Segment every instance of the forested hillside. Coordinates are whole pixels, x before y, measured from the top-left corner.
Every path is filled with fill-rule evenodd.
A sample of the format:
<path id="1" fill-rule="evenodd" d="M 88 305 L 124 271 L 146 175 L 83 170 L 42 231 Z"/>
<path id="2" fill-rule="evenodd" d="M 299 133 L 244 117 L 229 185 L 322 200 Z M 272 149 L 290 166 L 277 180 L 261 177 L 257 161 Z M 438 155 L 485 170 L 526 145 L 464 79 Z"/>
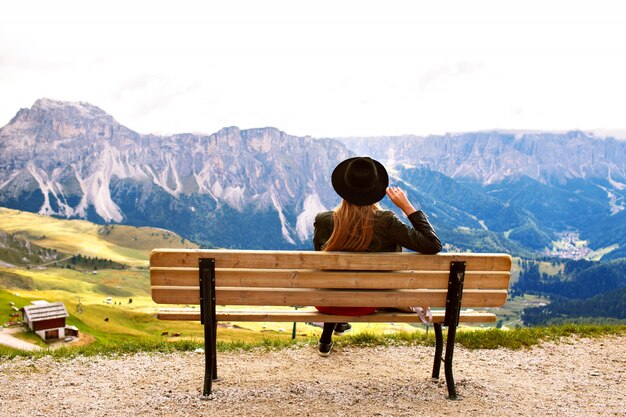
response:
<path id="1" fill-rule="evenodd" d="M 526 293 L 533 293 L 550 297 L 551 301 L 547 306 L 528 308 L 524 310 L 523 320 L 526 325 L 537 325 L 568 321 L 604 322 L 613 320 L 626 321 L 626 260 L 622 260 L 607 262 L 594 262 L 583 260 L 566 260 L 563 265 L 563 269 L 555 274 L 550 274 L 540 271 L 539 263 L 534 261 L 525 261 L 521 264 L 522 269 L 518 280 L 513 286 L 513 293 L 517 294 Z"/>

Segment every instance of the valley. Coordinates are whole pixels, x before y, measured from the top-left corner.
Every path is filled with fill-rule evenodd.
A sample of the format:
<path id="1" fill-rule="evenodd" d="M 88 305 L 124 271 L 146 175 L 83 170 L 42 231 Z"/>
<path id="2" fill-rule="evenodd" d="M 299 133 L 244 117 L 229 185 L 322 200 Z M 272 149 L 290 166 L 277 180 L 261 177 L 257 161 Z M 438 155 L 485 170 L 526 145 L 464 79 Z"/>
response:
<path id="1" fill-rule="evenodd" d="M 133 340 L 154 338 L 166 340 L 190 339 L 202 340 L 203 330 L 199 323 L 158 321 L 154 316 L 158 307 L 151 299 L 147 260 L 151 247 L 198 247 L 189 242 L 183 243 L 175 234 L 162 230 L 124 226 L 101 226 L 82 220 L 63 220 L 2 208 L 0 212 L 0 231 L 13 233 L 29 242 L 45 242 L 48 250 L 73 254 L 84 253 L 86 257 L 97 257 L 100 249 L 105 248 L 107 256 L 123 265 L 123 269 L 89 268 L 89 264 L 55 268 L 50 262 L 34 263 L 0 267 L 0 325 L 5 324 L 14 312 L 11 303 L 19 308 L 39 299 L 54 302 L 63 302 L 70 316 L 67 320 L 68 325 L 75 326 L 94 344 L 126 343 Z M 219 328 L 220 340 L 257 340 L 264 337 L 291 338 L 292 323 L 233 323 Z M 519 297 L 500 309 L 498 327 L 521 327 L 520 314 L 524 306 L 538 301 Z M 421 325 L 414 327 L 407 324 L 376 324 L 361 323 L 353 325 L 356 332 L 367 331 L 371 332 L 428 331 Z M 315 337 L 320 328 L 300 323 L 297 327 L 298 337 Z M 44 348 L 45 343 L 30 333 L 19 337 Z M 4 253 L 0 244 L 0 261 Z M 103 227 L 111 232 L 104 234 Z"/>

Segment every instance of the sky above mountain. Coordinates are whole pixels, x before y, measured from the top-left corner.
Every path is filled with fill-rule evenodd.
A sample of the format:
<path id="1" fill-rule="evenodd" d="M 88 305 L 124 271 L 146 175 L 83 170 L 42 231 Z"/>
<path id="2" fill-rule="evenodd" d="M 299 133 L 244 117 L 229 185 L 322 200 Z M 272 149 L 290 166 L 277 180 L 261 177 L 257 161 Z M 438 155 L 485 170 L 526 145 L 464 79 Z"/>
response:
<path id="1" fill-rule="evenodd" d="M 626 3 L 607 0 L 427 0 L 423 1 L 375 0 L 335 1 L 181 0 L 2 0 L 0 10 L 0 126 L 6 125 L 20 107 L 29 107 L 39 98 L 90 102 L 110 111 L 118 121 L 143 133 L 214 132 L 225 126 L 254 127 L 275 126 L 293 135 L 338 136 L 424 134 L 492 129 L 587 130 L 600 129 L 609 134 L 625 128 L 622 97 L 626 97 L 626 61 L 623 57 L 623 41 L 626 37 Z"/>

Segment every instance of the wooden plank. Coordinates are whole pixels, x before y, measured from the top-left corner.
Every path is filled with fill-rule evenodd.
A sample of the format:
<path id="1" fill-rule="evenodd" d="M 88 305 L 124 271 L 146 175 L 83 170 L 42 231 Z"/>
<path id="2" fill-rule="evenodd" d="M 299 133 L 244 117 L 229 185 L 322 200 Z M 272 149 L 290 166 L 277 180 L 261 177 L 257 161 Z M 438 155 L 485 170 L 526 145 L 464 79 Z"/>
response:
<path id="1" fill-rule="evenodd" d="M 346 322 L 390 322 L 423 323 L 417 314 L 389 312 L 378 312 L 374 314 L 362 316 L 328 315 L 309 309 L 307 310 L 271 311 L 258 310 L 252 311 L 242 311 L 238 310 L 216 311 L 216 319 L 220 322 L 321 322 L 327 321 Z M 183 321 L 200 321 L 200 312 L 196 310 L 178 310 L 162 310 L 158 312 L 157 317 L 162 320 Z M 492 313 L 476 312 L 461 312 L 460 322 L 469 323 L 491 323 L 496 321 L 496 315 Z M 433 311 L 433 323 L 443 323 L 445 311 Z"/>
<path id="2" fill-rule="evenodd" d="M 282 289 L 218 287 L 216 291 L 216 304 L 222 305 L 294 306 L 298 305 L 307 306 L 370 306 L 383 307 L 416 306 L 445 307 L 446 296 L 447 290 L 388 290 L 384 291 L 350 290 Z M 152 298 L 156 303 L 165 304 L 199 304 L 199 289 L 191 287 L 152 287 Z M 498 307 L 504 305 L 507 295 L 507 290 L 464 290 L 462 302 L 463 307 L 475 308 L 480 307 Z"/>
<path id="3" fill-rule="evenodd" d="M 226 268 L 216 270 L 216 285 L 234 287 L 314 288 L 383 289 L 405 289 L 427 288 L 438 289 L 447 288 L 449 275 L 449 271 L 403 271 L 379 272 L 333 271 L 285 269 L 240 269 Z M 190 268 L 167 268 L 157 267 L 150 270 L 151 284 L 155 286 L 198 286 L 198 270 Z M 464 287 L 468 289 L 507 289 L 509 285 L 510 272 L 471 271 L 466 273 Z"/>
<path id="4" fill-rule="evenodd" d="M 155 249 L 150 255 L 150 266 L 155 267 L 198 267 L 198 258 L 216 258 L 216 268 L 271 268 L 371 270 L 403 270 L 408 269 L 431 270 L 449 270 L 449 262 L 454 261 L 466 261 L 466 270 L 495 271 L 507 271 L 511 269 L 511 257 L 506 254 L 446 253 L 434 255 L 428 255 L 406 252 L 378 253 L 332 252 L 300 251 L 261 251 L 182 249 Z"/>

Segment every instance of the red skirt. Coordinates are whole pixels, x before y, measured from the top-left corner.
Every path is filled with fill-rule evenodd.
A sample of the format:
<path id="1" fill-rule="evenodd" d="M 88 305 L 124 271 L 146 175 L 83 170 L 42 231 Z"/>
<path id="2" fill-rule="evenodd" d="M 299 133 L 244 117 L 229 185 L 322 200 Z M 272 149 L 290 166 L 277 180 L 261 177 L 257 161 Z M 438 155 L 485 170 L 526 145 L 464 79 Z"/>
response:
<path id="1" fill-rule="evenodd" d="M 357 316 L 371 314 L 377 311 L 375 307 L 336 307 L 318 306 L 314 306 L 317 310 L 325 314 L 338 315 Z"/>

